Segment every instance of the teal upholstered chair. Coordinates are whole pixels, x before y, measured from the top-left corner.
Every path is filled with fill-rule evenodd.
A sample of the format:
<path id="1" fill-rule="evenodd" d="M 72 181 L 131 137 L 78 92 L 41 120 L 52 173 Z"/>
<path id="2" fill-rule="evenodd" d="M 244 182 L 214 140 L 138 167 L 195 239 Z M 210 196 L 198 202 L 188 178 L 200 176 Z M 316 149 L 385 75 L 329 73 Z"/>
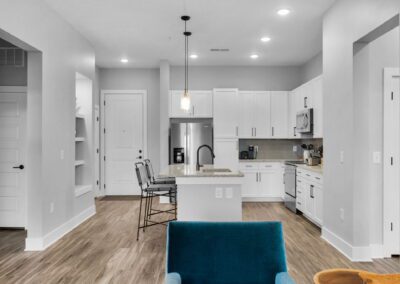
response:
<path id="1" fill-rule="evenodd" d="M 168 225 L 167 240 L 166 273 L 166 284 L 275 284 L 295 284 L 287 272 L 285 250 L 282 228 L 282 224 L 278 222 L 172 222 Z"/>

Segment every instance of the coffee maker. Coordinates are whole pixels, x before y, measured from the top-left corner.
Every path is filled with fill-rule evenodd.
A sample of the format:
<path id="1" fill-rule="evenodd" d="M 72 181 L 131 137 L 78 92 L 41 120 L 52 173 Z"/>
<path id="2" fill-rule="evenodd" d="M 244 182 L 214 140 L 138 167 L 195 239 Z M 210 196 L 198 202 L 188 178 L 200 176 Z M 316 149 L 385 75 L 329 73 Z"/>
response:
<path id="1" fill-rule="evenodd" d="M 251 159 L 257 159 L 258 147 L 259 146 L 249 145 L 248 150 L 248 158 Z"/>

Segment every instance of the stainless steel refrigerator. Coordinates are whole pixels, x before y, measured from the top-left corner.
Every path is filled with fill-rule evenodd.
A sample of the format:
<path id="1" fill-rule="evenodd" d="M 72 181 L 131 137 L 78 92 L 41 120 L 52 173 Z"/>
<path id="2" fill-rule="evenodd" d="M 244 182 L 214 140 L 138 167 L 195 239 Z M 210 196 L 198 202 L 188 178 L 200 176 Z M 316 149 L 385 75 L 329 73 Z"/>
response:
<path id="1" fill-rule="evenodd" d="M 199 146 L 206 144 L 213 148 L 213 128 L 212 119 L 171 119 L 170 122 L 169 156 L 169 164 L 181 164 L 196 165 L 197 154 L 197 150 Z M 200 150 L 199 163 L 203 165 L 208 164 L 213 164 L 213 159 L 211 154 L 208 150 L 204 148 Z"/>

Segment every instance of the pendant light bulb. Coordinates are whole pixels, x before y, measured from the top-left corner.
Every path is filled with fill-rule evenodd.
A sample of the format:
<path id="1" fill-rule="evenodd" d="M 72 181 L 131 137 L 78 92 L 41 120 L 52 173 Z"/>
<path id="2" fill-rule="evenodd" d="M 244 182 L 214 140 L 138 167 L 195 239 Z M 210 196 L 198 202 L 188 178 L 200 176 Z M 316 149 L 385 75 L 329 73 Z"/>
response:
<path id="1" fill-rule="evenodd" d="M 190 98 L 188 93 L 186 92 L 185 92 L 181 99 L 181 109 L 187 112 L 190 110 Z"/>

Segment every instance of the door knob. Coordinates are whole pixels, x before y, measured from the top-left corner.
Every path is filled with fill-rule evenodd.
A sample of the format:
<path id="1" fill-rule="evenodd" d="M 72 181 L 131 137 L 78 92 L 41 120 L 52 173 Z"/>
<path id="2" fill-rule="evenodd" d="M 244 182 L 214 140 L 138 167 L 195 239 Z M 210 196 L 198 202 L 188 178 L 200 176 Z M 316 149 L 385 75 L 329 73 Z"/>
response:
<path id="1" fill-rule="evenodd" d="M 23 170 L 24 169 L 24 165 L 20 165 L 12 168 L 17 169 Z"/>

